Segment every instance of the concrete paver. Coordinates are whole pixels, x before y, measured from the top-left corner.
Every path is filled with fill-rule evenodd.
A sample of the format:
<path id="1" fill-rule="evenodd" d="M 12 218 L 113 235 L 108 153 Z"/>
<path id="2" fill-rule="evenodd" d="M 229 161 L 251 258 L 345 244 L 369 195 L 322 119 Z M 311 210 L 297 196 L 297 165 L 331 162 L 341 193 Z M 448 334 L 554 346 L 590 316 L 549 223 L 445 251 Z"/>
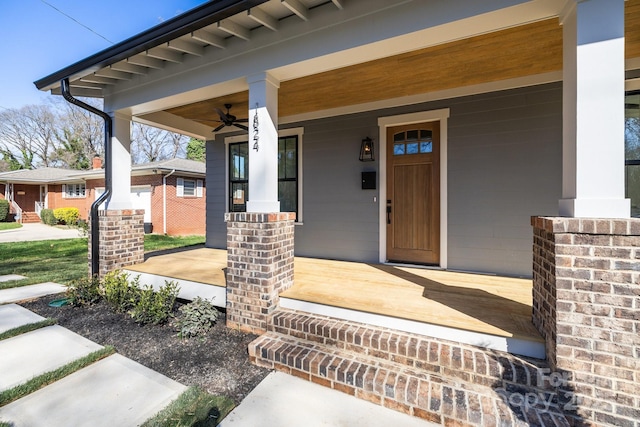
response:
<path id="1" fill-rule="evenodd" d="M 0 421 L 13 422 L 16 426 L 79 427 L 117 427 L 137 426 L 155 414 L 180 395 L 187 387 L 118 354 L 114 354 L 0 409 Z"/>
<path id="2" fill-rule="evenodd" d="M 58 325 L 54 325 L 23 334 L 15 337 L 0 341 L 0 391 L 6 390 L 27 381 L 35 376 L 58 368 L 103 347 Z"/>
<path id="3" fill-rule="evenodd" d="M 24 286 L 0 290 L 0 304 L 12 303 L 54 294 L 65 292 L 67 288 L 66 286 L 52 282 L 47 282 L 39 284 Z"/>
<path id="4" fill-rule="evenodd" d="M 26 278 L 25 276 L 14 274 L 9 274 L 7 275 L 0 275 L 0 282 L 6 282 L 16 280 L 21 280 Z"/>
<path id="5" fill-rule="evenodd" d="M 30 311 L 16 304 L 7 304 L 5 305 L 0 305 L 0 333 L 6 332 L 8 330 L 24 325 L 38 322 L 44 320 L 44 317 Z"/>
<path id="6" fill-rule="evenodd" d="M 220 423 L 219 427 L 297 427 L 334 426 L 357 427 L 386 427 L 390 426 L 417 427 L 435 426 L 435 424 L 392 410 L 281 372 L 272 372 Z"/>
<path id="7" fill-rule="evenodd" d="M 77 238 L 81 237 L 80 232 L 76 229 L 70 229 L 54 227 L 39 223 L 28 223 L 17 229 L 0 231 L 0 243 L 27 241 L 33 241 L 59 239 Z"/>

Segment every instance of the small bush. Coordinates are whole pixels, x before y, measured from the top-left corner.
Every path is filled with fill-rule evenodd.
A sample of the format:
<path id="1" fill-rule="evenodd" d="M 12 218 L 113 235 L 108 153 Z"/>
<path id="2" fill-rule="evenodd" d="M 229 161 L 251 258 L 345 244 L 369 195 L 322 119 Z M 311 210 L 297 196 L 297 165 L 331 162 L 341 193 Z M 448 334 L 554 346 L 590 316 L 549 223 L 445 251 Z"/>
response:
<path id="1" fill-rule="evenodd" d="M 53 211 L 53 215 L 58 221 L 63 223 L 67 225 L 75 225 L 79 218 L 79 209 L 75 207 L 67 207 L 65 208 L 58 208 Z"/>
<path id="2" fill-rule="evenodd" d="M 100 280 L 96 277 L 89 278 L 83 278 L 73 281 L 69 286 L 66 293 L 67 298 L 69 298 L 71 304 L 75 306 L 87 306 L 96 303 L 100 300 Z"/>
<path id="3" fill-rule="evenodd" d="M 9 201 L 5 199 L 0 199 L 0 222 L 2 222 L 6 220 L 9 212 Z"/>
<path id="4" fill-rule="evenodd" d="M 187 338 L 199 335 L 208 332 L 219 317 L 220 313 L 214 305 L 210 301 L 197 296 L 193 301 L 180 307 L 181 316 L 178 321 L 179 332 L 178 336 L 182 338 Z"/>
<path id="5" fill-rule="evenodd" d="M 137 288 L 139 276 L 135 277 L 133 285 L 129 283 L 129 275 L 118 270 L 105 274 L 100 285 L 100 292 L 105 300 L 116 312 L 125 313 L 135 306 L 138 294 Z"/>
<path id="6" fill-rule="evenodd" d="M 156 291 L 149 284 L 141 288 L 136 287 L 138 290 L 137 301 L 130 313 L 135 321 L 142 324 L 160 324 L 166 322 L 169 318 L 173 310 L 179 289 L 177 283 L 172 281 L 165 281 L 165 284 Z"/>
<path id="7" fill-rule="evenodd" d="M 58 220 L 55 218 L 54 213 L 52 209 L 42 209 L 40 215 L 42 223 L 52 226 L 57 224 Z"/>

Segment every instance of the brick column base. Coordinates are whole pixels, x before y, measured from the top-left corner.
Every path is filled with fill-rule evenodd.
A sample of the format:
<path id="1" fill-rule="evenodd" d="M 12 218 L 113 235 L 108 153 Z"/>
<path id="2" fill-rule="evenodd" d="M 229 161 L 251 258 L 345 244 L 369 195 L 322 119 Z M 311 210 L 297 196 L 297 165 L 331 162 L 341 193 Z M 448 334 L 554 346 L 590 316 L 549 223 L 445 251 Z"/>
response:
<path id="1" fill-rule="evenodd" d="M 640 411 L 638 404 L 640 393 L 640 219 L 590 219 L 533 217 L 532 224 L 534 229 L 533 296 L 533 322 L 546 340 L 548 361 L 555 372 L 561 403 L 573 425 L 640 426 Z"/>
<path id="2" fill-rule="evenodd" d="M 144 262 L 144 210 L 99 210 L 98 215 L 99 231 L 99 271 L 98 276 L 101 278 L 111 271 Z M 91 232 L 89 232 L 89 268 L 91 271 Z"/>
<path id="3" fill-rule="evenodd" d="M 277 308 L 279 301 L 279 294 L 290 287 L 293 282 L 294 238 L 294 227 L 295 213 L 227 213 L 224 218 L 227 223 L 227 252 L 228 262 L 226 294 L 226 309 L 227 326 L 248 332 L 261 334 L 266 332 L 271 313 Z"/>

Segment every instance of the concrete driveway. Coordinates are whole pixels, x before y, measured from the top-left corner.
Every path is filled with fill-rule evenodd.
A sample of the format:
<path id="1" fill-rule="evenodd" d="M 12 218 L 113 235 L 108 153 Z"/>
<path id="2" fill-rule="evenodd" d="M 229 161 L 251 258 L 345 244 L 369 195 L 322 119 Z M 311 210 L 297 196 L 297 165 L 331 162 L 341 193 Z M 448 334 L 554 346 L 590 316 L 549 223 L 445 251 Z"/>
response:
<path id="1" fill-rule="evenodd" d="M 33 241 L 57 239 L 62 239 L 77 238 L 81 237 L 80 233 L 78 229 L 70 229 L 53 227 L 40 223 L 29 223 L 27 224 L 23 224 L 23 227 L 16 229 L 0 231 L 0 243 L 27 241 Z"/>

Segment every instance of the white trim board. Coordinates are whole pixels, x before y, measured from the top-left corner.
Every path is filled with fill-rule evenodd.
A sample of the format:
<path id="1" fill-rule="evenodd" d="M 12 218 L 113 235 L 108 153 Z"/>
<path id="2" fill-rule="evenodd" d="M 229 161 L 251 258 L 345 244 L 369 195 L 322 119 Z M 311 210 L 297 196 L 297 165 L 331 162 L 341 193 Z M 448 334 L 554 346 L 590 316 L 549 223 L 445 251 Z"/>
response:
<path id="1" fill-rule="evenodd" d="M 146 285 L 150 285 L 156 290 L 165 285 L 165 281 L 172 281 L 177 283 L 179 287 L 179 291 L 178 298 L 193 301 L 197 296 L 211 301 L 214 306 L 226 308 L 226 288 L 221 286 L 210 285 L 183 279 L 178 279 L 166 276 L 159 275 L 124 269 L 122 271 L 128 274 L 133 278 L 139 275 L 140 283 Z"/>
<path id="2" fill-rule="evenodd" d="M 426 323 L 363 312 L 281 297 L 280 302 L 281 307 L 339 319 L 388 328 L 415 334 L 497 350 L 534 358 L 542 359 L 546 358 L 544 342 L 531 341 L 515 338 L 503 337 Z"/>
<path id="3" fill-rule="evenodd" d="M 380 184 L 379 223 L 379 261 L 384 264 L 387 259 L 386 248 L 387 244 L 386 233 L 386 202 L 387 198 L 386 179 L 387 160 L 386 156 L 387 136 L 387 128 L 408 124 L 435 121 L 440 121 L 440 261 L 439 266 L 446 270 L 448 263 L 448 220 L 448 184 L 447 180 L 448 174 L 448 119 L 450 115 L 450 109 L 442 109 L 383 117 L 378 118 L 380 149 Z"/>

